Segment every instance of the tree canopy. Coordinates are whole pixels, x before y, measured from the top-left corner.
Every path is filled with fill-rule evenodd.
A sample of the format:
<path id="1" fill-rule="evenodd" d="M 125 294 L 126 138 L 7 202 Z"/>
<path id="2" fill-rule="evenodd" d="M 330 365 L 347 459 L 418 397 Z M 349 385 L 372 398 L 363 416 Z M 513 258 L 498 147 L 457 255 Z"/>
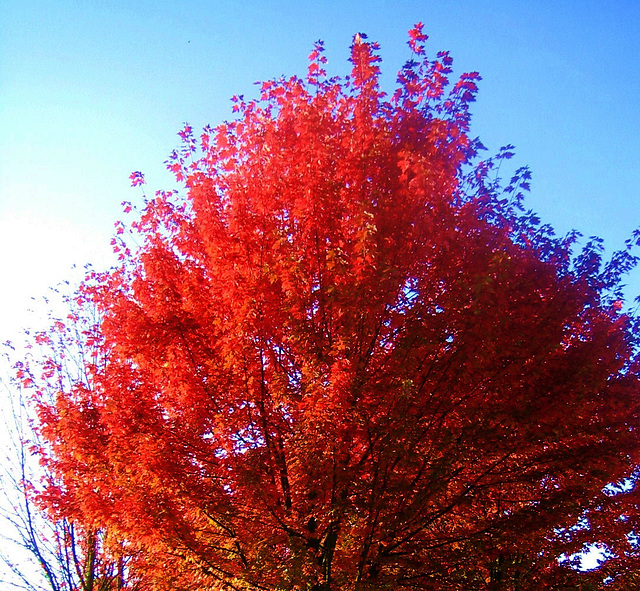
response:
<path id="1" fill-rule="evenodd" d="M 522 167 L 504 187 L 497 177 L 498 164 L 512 155 L 508 145 L 493 158 L 480 160 L 481 143 L 470 135 L 470 103 L 474 100 L 478 73 L 463 74 L 451 87 L 452 59 L 446 51 L 428 58 L 421 24 L 409 32 L 412 59 L 399 72 L 396 91 L 389 97 L 380 90 L 377 45 L 356 34 L 351 50 L 352 73 L 344 79 L 327 77 L 321 43 L 312 51 L 307 76 L 264 82 L 257 101 L 234 97 L 237 117 L 197 136 L 188 124 L 181 132 L 182 145 L 167 162 L 185 191 L 158 191 L 129 225 L 120 225 L 114 243 L 121 266 L 89 276 L 77 295 L 78 303 L 98 310 L 101 320 L 85 331 L 84 381 L 63 380 L 53 357 L 40 375 L 25 365 L 20 375 L 35 386 L 41 433 L 48 443 L 39 450 L 52 474 L 39 496 L 53 514 L 105 532 L 132 556 L 128 566 L 147 589 L 355 590 L 404 589 L 631 589 L 639 552 L 636 544 L 639 387 L 634 318 L 623 310 L 619 280 L 635 264 L 634 237 L 605 265 L 597 240 L 573 255 L 578 235 L 558 237 L 522 205 L 530 174 Z M 575 554 L 596 543 L 608 556 L 602 567 L 588 573 L 575 568 Z M 37 338 L 53 350 L 78 317 L 71 317 Z M 133 185 L 144 183 L 142 173 L 132 173 Z"/>

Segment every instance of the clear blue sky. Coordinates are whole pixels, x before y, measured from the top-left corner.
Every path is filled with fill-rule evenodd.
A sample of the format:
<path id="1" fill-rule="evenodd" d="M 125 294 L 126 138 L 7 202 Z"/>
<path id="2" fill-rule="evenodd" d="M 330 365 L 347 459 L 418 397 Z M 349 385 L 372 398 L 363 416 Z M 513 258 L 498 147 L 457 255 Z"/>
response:
<path id="1" fill-rule="evenodd" d="M 409 56 L 405 35 L 417 20 L 425 23 L 431 55 L 444 48 L 451 51 L 457 72 L 478 70 L 483 76 L 472 128 L 492 153 L 507 142 L 517 146 L 515 165 L 530 165 L 534 180 L 528 204 L 562 234 L 571 228 L 602 236 L 610 247 L 619 247 L 640 221 L 640 4 L 637 0 L 532 2 L 528 0 L 492 1 L 304 1 L 230 0 L 214 1 L 0 0 L 0 331 L 2 341 L 22 323 L 29 296 L 45 292 L 46 286 L 66 278 L 71 263 L 105 262 L 114 221 L 120 216 L 120 202 L 141 196 L 129 186 L 128 174 L 135 169 L 145 172 L 151 189 L 170 188 L 171 180 L 162 163 L 178 143 L 177 132 L 186 120 L 197 128 L 231 118 L 231 95 L 255 93 L 254 82 L 282 75 L 304 74 L 310 50 L 317 39 L 325 40 L 330 75 L 348 72 L 348 47 L 355 32 L 364 32 L 381 44 L 384 87 L 392 90 L 398 68 Z M 633 292 L 640 293 L 639 273 L 633 276 Z"/>

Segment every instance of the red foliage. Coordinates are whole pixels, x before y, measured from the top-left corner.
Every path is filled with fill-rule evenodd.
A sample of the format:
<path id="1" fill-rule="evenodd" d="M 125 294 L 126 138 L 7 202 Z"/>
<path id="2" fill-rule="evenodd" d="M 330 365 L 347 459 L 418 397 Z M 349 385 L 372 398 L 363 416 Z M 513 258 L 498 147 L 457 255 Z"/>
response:
<path id="1" fill-rule="evenodd" d="M 637 549 L 626 535 L 635 522 L 633 494 L 604 488 L 633 474 L 638 458 L 638 377 L 627 317 L 605 297 L 613 283 L 584 263 L 593 248 L 573 261 L 569 250 L 574 237 L 558 240 L 519 204 L 530 175 L 522 168 L 502 194 L 488 178 L 495 159 L 472 165 L 480 143 L 469 138 L 469 105 L 476 91 L 477 74 L 465 75 L 446 93 L 452 59 L 445 52 L 428 61 L 420 25 L 409 34 L 414 57 L 399 74 L 399 88 L 388 102 L 379 88 L 376 48 L 358 34 L 351 49 L 352 74 L 348 80 L 326 79 L 321 43 L 312 52 L 307 81 L 294 78 L 262 84 L 260 101 L 234 100 L 238 119 L 204 131 L 199 149 L 189 125 L 180 134 L 184 143 L 167 164 L 185 184 L 188 194 L 158 193 L 132 227 L 143 243 L 137 253 L 123 255 L 122 267 L 87 282 L 83 292 L 101 312 L 104 364 L 92 367 L 90 385 L 65 389 L 53 404 L 41 403 L 42 432 L 51 444 L 50 464 L 62 480 L 42 497 L 54 509 L 82 522 L 112 530 L 139 552 L 136 565 L 152 589 L 564 589 L 608 576 L 623 589 Z M 580 573 L 561 560 L 591 542 L 605 543 L 613 558 L 596 573 Z M 509 146 L 497 158 L 509 158 Z"/>

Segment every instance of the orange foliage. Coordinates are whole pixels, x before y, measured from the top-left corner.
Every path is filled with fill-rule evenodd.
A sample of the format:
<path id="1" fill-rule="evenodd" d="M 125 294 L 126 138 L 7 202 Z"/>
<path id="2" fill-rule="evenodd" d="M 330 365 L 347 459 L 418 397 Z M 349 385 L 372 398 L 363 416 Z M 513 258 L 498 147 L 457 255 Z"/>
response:
<path id="1" fill-rule="evenodd" d="M 131 226 L 142 246 L 132 254 L 118 238 L 123 265 L 110 273 L 88 279 L 80 296 L 100 310 L 103 364 L 90 367 L 91 384 L 62 390 L 54 403 L 41 402 L 41 430 L 52 446 L 47 462 L 61 479 L 42 494 L 45 503 L 80 522 L 108 528 L 137 550 L 134 564 L 149 589 L 562 589 L 610 576 L 622 589 L 637 550 L 627 534 L 632 524 L 633 491 L 615 494 L 606 486 L 632 475 L 638 458 L 638 377 L 627 317 L 605 297 L 608 284 L 588 263 L 593 249 L 572 260 L 570 238 L 554 239 L 520 204 L 529 173 L 520 169 L 503 194 L 489 179 L 496 159 L 474 163 L 480 144 L 469 137 L 469 105 L 476 91 L 477 74 L 467 74 L 447 92 L 452 60 L 446 52 L 429 61 L 420 25 L 409 36 L 414 58 L 399 74 L 397 91 L 388 101 L 379 88 L 376 47 L 359 34 L 351 48 L 352 74 L 347 80 L 326 79 L 321 44 L 313 51 L 307 80 L 294 78 L 262 84 L 260 101 L 234 100 L 238 119 L 204 131 L 199 143 L 188 125 L 168 166 L 185 182 L 186 195 L 158 192 Z M 595 573 L 580 573 L 559 559 L 581 550 L 590 541 L 607 545 L 612 559 Z M 509 146 L 497 158 L 509 158 Z"/>

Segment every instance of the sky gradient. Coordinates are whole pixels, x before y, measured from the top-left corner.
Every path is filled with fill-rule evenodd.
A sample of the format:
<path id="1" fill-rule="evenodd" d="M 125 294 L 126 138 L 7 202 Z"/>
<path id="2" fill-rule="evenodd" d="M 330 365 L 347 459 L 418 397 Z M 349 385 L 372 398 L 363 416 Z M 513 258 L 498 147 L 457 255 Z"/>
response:
<path id="1" fill-rule="evenodd" d="M 254 82 L 284 75 L 305 75 L 308 55 L 317 39 L 325 40 L 329 76 L 348 74 L 348 48 L 355 32 L 363 32 L 381 45 L 383 89 L 392 92 L 397 71 L 409 57 L 406 32 L 420 20 L 429 36 L 428 53 L 450 49 L 456 72 L 479 71 L 483 78 L 477 103 L 473 107 L 472 134 L 480 137 L 491 155 L 506 143 L 517 146 L 513 166 L 530 165 L 534 178 L 527 204 L 562 235 L 574 227 L 586 236 L 601 235 L 609 248 L 619 248 L 640 222 L 640 55 L 640 4 L 636 1 L 562 1 L 538 3 L 527 1 L 380 1 L 353 2 L 259 1 L 67 1 L 0 0 L 0 279 L 0 342 L 31 322 L 25 314 L 32 296 L 44 295 L 48 286 L 79 274 L 69 270 L 73 264 L 108 264 L 113 223 L 122 216 L 120 202 L 140 200 L 140 191 L 130 188 L 130 171 L 144 171 L 150 191 L 174 186 L 163 162 L 180 141 L 176 134 L 185 121 L 197 128 L 232 118 L 230 98 L 233 94 L 257 95 Z M 632 295 L 640 294 L 640 275 L 637 270 L 629 280 Z"/>

